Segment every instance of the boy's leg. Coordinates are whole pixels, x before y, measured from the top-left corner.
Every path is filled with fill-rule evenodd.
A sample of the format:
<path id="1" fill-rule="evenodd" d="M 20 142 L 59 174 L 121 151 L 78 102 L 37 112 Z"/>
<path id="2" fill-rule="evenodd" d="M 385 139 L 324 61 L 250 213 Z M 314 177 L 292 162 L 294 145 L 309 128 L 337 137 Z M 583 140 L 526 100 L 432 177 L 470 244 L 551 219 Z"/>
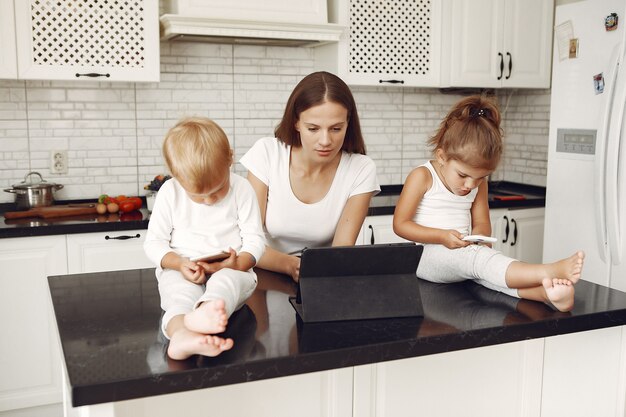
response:
<path id="1" fill-rule="evenodd" d="M 194 311 L 185 316 L 185 325 L 191 330 L 207 334 L 221 333 L 225 330 L 228 318 L 235 311 L 240 308 L 251 295 L 256 287 L 256 274 L 251 271 L 239 271 L 226 268 L 214 273 L 207 282 L 204 294 L 197 300 Z"/>
<path id="2" fill-rule="evenodd" d="M 181 360 L 185 359 L 192 355 L 197 354 L 208 356 L 217 356 L 223 351 L 231 348 L 233 344 L 232 340 L 209 335 L 206 335 L 191 331 L 184 326 L 184 318 L 187 313 L 191 312 L 196 301 L 204 292 L 203 287 L 188 281 L 178 271 L 170 270 L 163 270 L 157 276 L 161 301 L 161 306 L 164 311 L 161 327 L 164 336 L 170 340 L 167 350 L 169 358 Z"/>

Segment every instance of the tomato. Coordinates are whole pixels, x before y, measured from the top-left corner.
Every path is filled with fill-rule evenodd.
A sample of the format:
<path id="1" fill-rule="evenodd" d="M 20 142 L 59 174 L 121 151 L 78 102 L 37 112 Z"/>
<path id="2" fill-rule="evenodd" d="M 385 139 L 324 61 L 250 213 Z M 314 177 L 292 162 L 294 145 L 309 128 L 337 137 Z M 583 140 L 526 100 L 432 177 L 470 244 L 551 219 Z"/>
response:
<path id="1" fill-rule="evenodd" d="M 137 210 L 141 209 L 143 202 L 141 198 L 137 197 L 129 197 L 128 196 L 127 201 L 131 201 L 134 205 L 134 209 Z"/>
<path id="2" fill-rule="evenodd" d="M 124 200 L 119 203 L 119 208 L 121 212 L 129 212 L 135 210 L 135 205 L 132 201 Z"/>
<path id="3" fill-rule="evenodd" d="M 124 195 L 119 195 L 116 197 L 116 201 L 117 199 L 118 203 L 121 203 L 123 201 L 125 201 L 128 197 Z"/>

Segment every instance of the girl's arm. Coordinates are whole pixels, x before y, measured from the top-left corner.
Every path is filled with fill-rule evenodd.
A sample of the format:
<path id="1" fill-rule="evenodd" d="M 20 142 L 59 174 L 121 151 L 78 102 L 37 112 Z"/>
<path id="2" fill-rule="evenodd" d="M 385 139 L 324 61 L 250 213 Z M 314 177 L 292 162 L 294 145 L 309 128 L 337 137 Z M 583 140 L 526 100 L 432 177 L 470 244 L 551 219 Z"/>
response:
<path id="1" fill-rule="evenodd" d="M 266 245 L 264 254 L 258 261 L 256 266 L 264 269 L 289 275 L 297 282 L 299 276 L 300 258 L 280 252 Z M 268 186 L 251 173 L 248 172 L 247 178 L 255 192 L 258 200 L 261 216 L 262 224 L 265 225 L 265 222 L 267 206 Z"/>
<path id="2" fill-rule="evenodd" d="M 371 192 L 354 195 L 347 200 L 337 225 L 333 241 L 331 246 L 350 246 L 354 245 L 366 216 L 373 193 Z"/>
<path id="3" fill-rule="evenodd" d="M 411 241 L 419 243 L 428 243 L 441 244 L 451 249 L 468 246 L 469 242 L 461 241 L 462 236 L 458 231 L 433 228 L 419 225 L 413 220 L 418 207 L 422 200 L 425 193 L 432 186 L 432 176 L 426 167 L 418 167 L 410 173 L 405 182 L 394 212 L 393 225 L 394 232 L 399 236 Z"/>
<path id="4" fill-rule="evenodd" d="M 477 194 L 471 209 L 471 234 L 477 235 L 490 236 L 492 231 L 489 212 L 488 197 L 488 185 L 487 181 L 484 181 L 479 185 Z"/>

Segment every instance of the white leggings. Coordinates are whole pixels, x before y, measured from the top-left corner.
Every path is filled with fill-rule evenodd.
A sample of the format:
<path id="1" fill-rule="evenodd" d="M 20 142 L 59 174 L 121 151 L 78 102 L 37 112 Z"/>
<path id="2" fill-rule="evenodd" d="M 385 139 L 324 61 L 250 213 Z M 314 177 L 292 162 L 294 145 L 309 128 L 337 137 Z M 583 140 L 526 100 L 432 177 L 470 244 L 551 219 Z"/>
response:
<path id="1" fill-rule="evenodd" d="M 162 318 L 161 328 L 165 336 L 169 338 L 166 332 L 167 325 L 172 318 L 178 315 L 183 315 L 190 312 L 203 302 L 216 299 L 223 299 L 228 317 L 235 311 L 239 309 L 252 294 L 257 284 L 256 274 L 252 270 L 246 271 L 240 271 L 226 268 L 213 273 L 205 285 L 199 285 L 186 280 L 179 271 L 170 269 L 157 270 L 158 285 L 161 301 L 161 307 L 165 312 Z"/>
<path id="2" fill-rule="evenodd" d="M 506 256 L 490 247 L 481 245 L 470 245 L 466 247 L 455 249 L 449 249 L 442 245 L 436 244 L 424 244 L 424 250 L 416 272 L 417 276 L 430 282 L 443 283 L 448 283 L 472 280 L 488 288 L 519 298 L 517 289 L 507 287 L 505 278 L 508 267 L 515 259 Z"/>

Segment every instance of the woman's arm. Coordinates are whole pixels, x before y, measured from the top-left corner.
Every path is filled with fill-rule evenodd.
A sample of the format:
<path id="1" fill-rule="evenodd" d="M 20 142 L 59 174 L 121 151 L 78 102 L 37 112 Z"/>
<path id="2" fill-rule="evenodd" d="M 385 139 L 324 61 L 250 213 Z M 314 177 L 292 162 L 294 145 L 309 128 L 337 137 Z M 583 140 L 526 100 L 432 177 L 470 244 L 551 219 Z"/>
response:
<path id="1" fill-rule="evenodd" d="M 357 194 L 349 198 L 344 207 L 336 228 L 332 246 L 350 246 L 354 245 L 358 236 L 367 213 L 373 192 Z"/>
<path id="2" fill-rule="evenodd" d="M 256 266 L 264 269 L 289 275 L 296 281 L 299 279 L 300 258 L 280 252 L 266 245 L 264 254 L 258 261 Z M 258 200 L 263 226 L 265 223 L 267 206 L 268 186 L 251 173 L 248 172 L 247 178 L 255 192 Z"/>
<path id="3" fill-rule="evenodd" d="M 462 236 L 458 231 L 433 228 L 419 225 L 413 220 L 418 207 L 422 200 L 425 193 L 431 186 L 433 180 L 430 173 L 426 167 L 418 167 L 410 173 L 405 182 L 394 212 L 393 225 L 394 232 L 399 236 L 412 241 L 420 243 L 428 243 L 441 244 L 451 249 L 469 245 L 469 242 L 465 242 L 461 240 Z"/>

